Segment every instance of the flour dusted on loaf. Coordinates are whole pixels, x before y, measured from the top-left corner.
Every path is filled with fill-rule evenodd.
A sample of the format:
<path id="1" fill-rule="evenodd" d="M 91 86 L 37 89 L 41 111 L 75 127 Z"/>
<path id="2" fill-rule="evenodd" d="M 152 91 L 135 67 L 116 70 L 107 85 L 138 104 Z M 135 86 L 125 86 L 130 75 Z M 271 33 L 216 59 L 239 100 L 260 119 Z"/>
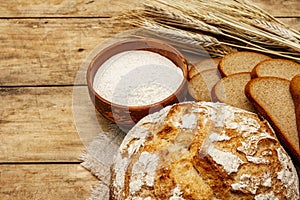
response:
<path id="1" fill-rule="evenodd" d="M 172 61 L 157 53 L 143 50 L 132 50 L 120 53 L 113 56 L 103 63 L 95 75 L 93 86 L 96 92 L 105 99 L 114 103 L 127 106 L 138 106 L 151 104 L 162 100 L 166 98 L 176 91 L 184 79 L 183 73 L 180 68 L 175 65 Z"/>
<path id="2" fill-rule="evenodd" d="M 294 167 L 288 155 L 280 145 L 273 131 L 266 121 L 261 121 L 255 114 L 220 103 L 204 102 L 186 102 L 167 107 L 158 112 L 143 118 L 127 135 L 121 145 L 111 169 L 110 199 L 126 200 L 133 199 L 145 199 L 150 200 L 167 199 L 171 200 L 200 199 L 286 199 L 299 200 L 299 181 Z"/>
<path id="3" fill-rule="evenodd" d="M 142 186 L 145 185 L 149 187 L 153 187 L 155 179 L 156 171 L 158 164 L 158 160 L 159 158 L 157 154 L 154 154 L 146 152 L 142 152 L 137 162 L 133 164 L 131 178 L 129 185 L 131 195 L 132 194 L 134 194 L 140 190 L 141 190 Z"/>

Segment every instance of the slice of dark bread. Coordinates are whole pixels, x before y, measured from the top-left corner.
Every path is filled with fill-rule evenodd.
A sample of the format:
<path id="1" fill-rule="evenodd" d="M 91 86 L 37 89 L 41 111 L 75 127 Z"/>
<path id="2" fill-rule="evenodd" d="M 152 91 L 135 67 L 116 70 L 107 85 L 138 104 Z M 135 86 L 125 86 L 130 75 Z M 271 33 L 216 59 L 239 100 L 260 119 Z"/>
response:
<path id="1" fill-rule="evenodd" d="M 249 52 L 234 52 L 226 55 L 222 58 L 220 62 L 218 67 L 222 76 L 224 77 L 229 75 L 232 74 L 243 72 L 248 72 L 250 73 L 255 66 L 262 61 L 271 58 L 267 56 L 259 53 Z"/>
<path id="2" fill-rule="evenodd" d="M 296 122 L 298 131 L 298 136 L 300 141 L 300 74 L 294 77 L 293 77 L 290 83 L 290 91 L 294 102 L 296 118 Z"/>
<path id="3" fill-rule="evenodd" d="M 245 93 L 248 98 L 260 115 L 267 119 L 276 132 L 277 136 L 285 148 L 297 163 L 300 164 L 300 155 L 299 140 L 296 123 L 296 117 L 295 113 L 293 100 L 289 89 L 290 85 L 290 81 L 283 79 L 275 77 L 259 77 L 249 81 L 245 88 Z"/>
<path id="4" fill-rule="evenodd" d="M 213 69 L 208 69 L 201 72 L 195 75 L 189 80 L 188 87 L 188 92 L 191 99 L 198 101 L 214 101 L 211 95 L 211 91 L 214 86 L 218 80 L 219 81 L 221 77 L 217 68 Z"/>
<path id="5" fill-rule="evenodd" d="M 218 81 L 212 91 L 212 94 L 216 100 L 225 103 L 251 112 L 255 112 L 255 110 L 252 105 L 247 98 L 244 93 L 244 90 L 246 85 L 251 79 L 250 73 L 242 73 L 232 74 L 226 77 L 225 77 Z"/>
<path id="6" fill-rule="evenodd" d="M 269 76 L 283 78 L 289 80 L 291 80 L 295 75 L 300 74 L 300 64 L 297 63 L 289 60 L 281 59 L 269 59 L 259 63 L 259 64 L 254 67 L 251 73 L 252 78 Z"/>
<path id="7" fill-rule="evenodd" d="M 199 73 L 208 69 L 213 69 L 217 68 L 219 63 L 221 59 L 222 58 L 211 58 L 209 59 L 205 59 L 198 62 L 191 67 L 189 71 L 189 77 L 190 79 L 195 75 Z"/>

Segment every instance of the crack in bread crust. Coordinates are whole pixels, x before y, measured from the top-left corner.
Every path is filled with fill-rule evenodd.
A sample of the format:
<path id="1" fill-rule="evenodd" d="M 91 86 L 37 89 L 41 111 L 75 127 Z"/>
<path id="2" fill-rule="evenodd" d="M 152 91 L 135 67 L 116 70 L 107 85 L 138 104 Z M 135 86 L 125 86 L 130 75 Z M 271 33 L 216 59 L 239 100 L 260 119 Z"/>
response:
<path id="1" fill-rule="evenodd" d="M 129 132 L 120 148 L 112 167 L 111 192 L 110 199 L 126 200 L 143 199 L 151 200 L 160 199 L 196 200 L 201 199 L 250 199 L 266 197 L 272 197 L 280 199 L 299 199 L 299 189 L 298 178 L 294 167 L 290 159 L 279 143 L 273 131 L 267 122 L 261 120 L 255 114 L 220 103 L 198 102 L 185 102 L 163 109 L 156 115 L 162 117 L 151 122 L 150 117 L 143 119 Z M 130 145 L 137 145 L 133 149 Z M 142 128 L 145 123 L 147 128 Z"/>

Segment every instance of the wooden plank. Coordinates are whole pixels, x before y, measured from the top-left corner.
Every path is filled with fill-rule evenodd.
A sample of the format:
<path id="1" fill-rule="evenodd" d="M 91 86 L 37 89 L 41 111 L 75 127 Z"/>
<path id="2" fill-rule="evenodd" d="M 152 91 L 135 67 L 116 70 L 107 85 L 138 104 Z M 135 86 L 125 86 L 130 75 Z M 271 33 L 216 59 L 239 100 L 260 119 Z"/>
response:
<path id="1" fill-rule="evenodd" d="M 97 1 L 91 0 L 78 0 L 74 1 L 64 0 L 52 0 L 36 1 L 18 0 L 13 2 L 1 0 L 0 17 L 4 17 L 8 18 L 15 17 L 80 17 L 89 16 L 106 17 L 111 16 L 122 11 L 134 8 L 143 2 L 136 0 L 118 0 L 114 1 L 106 0 Z M 300 0 L 252 0 L 254 3 L 271 14 L 275 16 L 299 16 Z"/>
<path id="2" fill-rule="evenodd" d="M 300 32 L 300 18 L 279 18 L 281 19 L 277 19 L 286 25 L 290 28 L 295 30 L 299 32 Z"/>
<path id="3" fill-rule="evenodd" d="M 45 165 L 40 164 L 38 165 L 30 164 L 28 165 L 0 165 L 0 176 L 1 174 L 0 183 L 0 199 L 5 200 L 12 199 L 16 200 L 31 199 L 58 199 L 71 200 L 76 199 L 80 200 L 89 198 L 91 188 L 95 186 L 98 182 L 93 175 L 78 164 L 74 165 L 67 164 Z"/>
<path id="4" fill-rule="evenodd" d="M 23 19 L 3 20 L 0 20 L 0 72 L 0 85 L 5 86 L 32 85 L 62 85 L 81 84 L 85 83 L 85 78 L 86 68 L 81 67 L 84 62 L 94 49 L 118 33 L 122 33 L 129 28 L 121 22 L 117 22 L 111 19 Z M 296 30 L 300 30 L 300 18 L 279 19 Z M 76 75 L 78 77 L 75 82 Z"/>
<path id="5" fill-rule="evenodd" d="M 18 162 L 23 161 L 27 162 L 38 161 L 53 161 L 57 162 L 72 161 L 79 161 L 78 158 L 84 147 L 77 133 L 72 116 L 72 87 L 64 87 L 60 88 L 54 87 L 46 88 L 0 88 L 0 139 L 1 143 L 0 148 L 0 162 Z"/>
<path id="6" fill-rule="evenodd" d="M 78 161 L 78 158 L 83 148 L 82 142 L 77 134 L 73 121 L 72 114 L 72 87 L 66 87 L 60 88 L 51 87 L 47 88 L 0 88 L 0 111 L 1 115 L 0 128 L 0 139 L 2 143 L 0 146 L 0 161 L 11 162 L 15 162 L 24 161 L 28 162 L 35 161 Z"/>
<path id="7" fill-rule="evenodd" d="M 91 143 L 101 130 L 107 130 L 107 121 L 96 112 L 89 98 L 87 87 L 43 87 L 21 88 L 0 88 L 0 139 L 1 143 L 0 148 L 0 163 L 23 162 L 79 162 L 78 158 L 82 154 L 84 149 Z"/>
<path id="8" fill-rule="evenodd" d="M 85 71 L 79 72 L 80 67 L 86 58 L 91 52 L 95 48 L 114 35 L 125 30 L 124 24 L 110 19 L 23 19 L 3 20 L 0 20 L 0 69 L 1 73 L 0 78 L 0 85 L 4 86 L 7 85 L 13 86 L 22 85 L 50 85 L 73 84 L 77 73 L 81 73 L 81 78 L 78 83 L 85 83 Z"/>
<path id="9" fill-rule="evenodd" d="M 98 1 L 90 0 L 76 0 L 71 1 L 67 0 L 48 0 L 40 1 L 36 0 L 32 1 L 21 0 L 17 0 L 12 3 L 12 2 L 1 0 L 0 15 L 2 17 L 65 17 L 82 17 L 86 16 L 105 17 L 112 16 L 113 14 L 121 12 L 131 8 L 135 8 L 137 4 L 140 4 L 140 2 L 136 0 L 118 0 L 114 1 L 108 0 L 102 0 Z"/>
<path id="10" fill-rule="evenodd" d="M 300 5 L 300 1 L 298 0 L 251 0 L 253 3 L 265 11 L 272 15 L 276 17 L 299 17 L 300 15 L 300 9 L 299 11 Z"/>

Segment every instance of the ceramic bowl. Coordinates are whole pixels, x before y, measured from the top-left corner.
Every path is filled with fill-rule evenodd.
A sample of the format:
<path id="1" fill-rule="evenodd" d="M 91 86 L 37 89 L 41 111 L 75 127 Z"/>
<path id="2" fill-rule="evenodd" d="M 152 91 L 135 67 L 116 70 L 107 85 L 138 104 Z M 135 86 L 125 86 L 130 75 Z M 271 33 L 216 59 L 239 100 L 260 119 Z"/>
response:
<path id="1" fill-rule="evenodd" d="M 110 121 L 116 123 L 121 127 L 129 129 L 137 123 L 140 119 L 149 114 L 155 112 L 168 105 L 183 101 L 185 99 L 187 92 L 187 76 L 188 72 L 187 63 L 185 59 L 179 51 L 173 47 L 161 41 L 150 39 L 137 39 L 133 40 L 129 40 L 118 42 L 104 49 L 97 54 L 92 60 L 88 67 L 87 73 L 86 75 L 89 92 L 90 97 L 97 111 Z M 129 106 L 119 105 L 111 102 L 105 99 L 99 94 L 95 90 L 93 86 L 94 79 L 97 72 L 103 63 L 111 57 L 119 53 L 130 50 L 144 50 L 149 51 L 160 54 L 170 60 L 178 67 L 182 70 L 184 78 L 177 90 L 172 94 L 166 98 L 161 101 L 152 104 L 139 106 Z"/>

